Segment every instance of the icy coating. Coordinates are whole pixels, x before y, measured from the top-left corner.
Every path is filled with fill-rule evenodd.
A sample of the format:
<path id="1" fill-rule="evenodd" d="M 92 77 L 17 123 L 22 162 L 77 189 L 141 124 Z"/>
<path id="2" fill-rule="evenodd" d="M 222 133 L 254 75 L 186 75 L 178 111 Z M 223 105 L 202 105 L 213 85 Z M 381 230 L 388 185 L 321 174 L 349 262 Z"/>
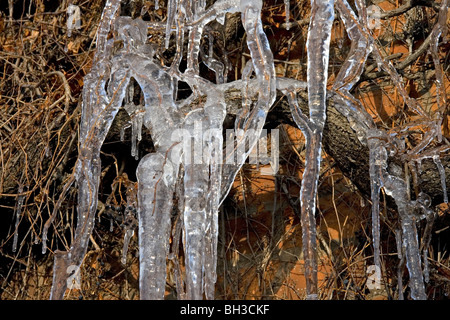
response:
<path id="1" fill-rule="evenodd" d="M 154 56 L 157 48 L 148 43 L 148 30 L 158 25 L 118 14 L 121 0 L 107 0 L 97 34 L 97 50 L 90 73 L 84 78 L 79 153 L 74 174 L 65 187 L 52 215 L 45 225 L 42 244 L 45 253 L 48 229 L 68 188 L 76 181 L 78 186 L 77 226 L 73 242 L 68 252 L 56 251 L 51 299 L 63 299 L 67 286 L 68 270 L 81 267 L 95 220 L 101 170 L 100 149 L 115 117 L 121 106 L 129 114 L 131 131 L 131 155 L 140 160 L 137 170 L 137 184 L 126 184 L 125 236 L 121 262 L 126 265 L 129 242 L 138 224 L 141 299 L 164 299 L 167 258 L 179 266 L 176 255 L 181 234 L 185 260 L 185 278 L 180 281 L 181 269 L 175 269 L 179 297 L 185 299 L 214 299 L 217 261 L 218 215 L 220 204 L 227 195 L 238 172 L 258 142 L 269 111 L 279 90 L 287 96 L 293 118 L 306 138 L 306 161 L 300 193 L 303 252 L 308 299 L 318 299 L 317 258 L 315 211 L 320 166 L 323 129 L 325 124 L 327 99 L 332 100 L 337 110 L 345 116 L 361 142 L 369 148 L 369 171 L 371 187 L 374 264 L 382 270 L 380 246 L 380 193 L 382 189 L 395 200 L 398 208 L 400 228 L 396 233 L 400 269 L 405 262 L 409 272 L 409 285 L 413 299 L 426 299 L 424 280 L 428 281 L 427 249 L 431 236 L 429 230 L 424 239 L 422 262 L 415 223 L 425 218 L 431 226 L 434 215 L 426 194 L 422 192 L 413 201 L 401 169 L 388 167 L 388 157 L 401 146 L 401 132 L 388 132 L 377 127 L 372 118 L 350 92 L 361 76 L 369 54 L 373 55 L 380 69 L 387 72 L 409 108 L 425 119 L 428 131 L 423 141 L 411 150 L 403 152 L 405 159 L 412 165 L 426 158 L 432 158 L 439 172 L 445 203 L 448 199 L 444 170 L 438 154 L 448 149 L 426 149 L 433 140 L 441 141 L 440 122 L 446 103 L 442 70 L 437 53 L 437 45 L 444 32 L 449 0 L 442 0 L 438 21 L 432 32 L 433 41 L 430 50 L 435 64 L 439 114 L 433 118 L 413 99 L 408 96 L 399 74 L 390 62 L 386 62 L 369 29 L 365 1 L 355 0 L 356 14 L 346 0 L 327 1 L 311 0 L 311 14 L 307 40 L 307 83 L 285 78 L 276 78 L 273 55 L 261 20 L 262 0 L 219 0 L 207 8 L 206 1 L 168 0 L 165 30 L 164 50 L 175 44 L 176 53 L 170 66 L 163 66 Z M 223 25 L 226 13 L 240 12 L 250 56 L 239 80 L 227 84 L 226 61 L 219 61 L 214 54 L 214 36 L 207 24 L 215 20 Z M 329 91 L 327 86 L 330 38 L 336 8 L 352 43 L 347 57 Z M 225 135 L 227 144 L 224 148 L 223 125 L 226 114 L 225 91 L 232 87 L 242 89 L 242 107 L 236 118 L 235 129 Z M 141 156 L 137 145 L 142 137 L 142 125 L 150 130 L 156 152 Z M 296 99 L 298 90 L 308 91 L 309 116 L 303 114 Z M 184 101 L 176 100 L 179 80 L 188 83 L 193 94 Z M 204 79 L 199 73 L 200 61 L 216 74 L 216 84 Z M 75 8 L 69 7 L 68 36 L 78 27 Z M 174 198 L 182 214 L 171 234 Z M 17 226 L 20 216 L 23 197 L 19 195 L 16 210 L 16 231 L 13 246 L 17 247 Z M 188 37 L 186 70 L 180 71 L 185 36 Z M 143 103 L 138 105 L 133 102 L 133 89 L 138 85 L 143 95 Z M 284 0 L 288 31 L 290 1 Z M 201 47 L 202 37 L 208 40 L 208 52 Z M 193 108 L 192 101 L 205 96 L 202 103 Z M 399 298 L 403 297 L 403 284 L 399 280 Z M 155 10 L 164 5 L 162 1 L 155 1 Z M 122 47 L 113 46 L 118 40 Z M 402 131 L 410 129 L 407 124 Z"/>

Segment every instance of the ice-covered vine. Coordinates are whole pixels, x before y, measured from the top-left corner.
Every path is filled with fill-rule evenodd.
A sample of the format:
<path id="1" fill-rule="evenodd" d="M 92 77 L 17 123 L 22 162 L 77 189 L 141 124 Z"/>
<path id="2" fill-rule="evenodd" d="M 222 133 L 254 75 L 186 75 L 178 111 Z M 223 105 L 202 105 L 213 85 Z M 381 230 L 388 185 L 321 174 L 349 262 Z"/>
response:
<path id="1" fill-rule="evenodd" d="M 184 284 L 177 282 L 180 297 L 191 299 L 213 299 L 216 280 L 219 206 L 228 193 L 237 173 L 258 142 L 269 111 L 275 100 L 277 88 L 287 96 L 293 119 L 306 138 L 306 157 L 300 194 L 303 251 L 308 299 L 318 299 L 317 254 L 315 215 L 323 132 L 326 120 L 327 100 L 332 100 L 337 110 L 345 116 L 360 140 L 369 150 L 369 172 L 371 188 L 374 265 L 381 270 L 382 262 L 380 248 L 380 193 L 382 189 L 396 201 L 401 229 L 396 233 L 400 260 L 405 261 L 409 272 L 412 299 L 426 299 L 423 269 L 427 281 L 427 239 L 421 261 L 416 222 L 425 219 L 432 221 L 433 214 L 425 193 L 420 193 L 411 201 L 410 191 L 400 169 L 389 167 L 388 157 L 395 152 L 402 152 L 403 159 L 410 162 L 432 157 L 439 173 L 445 202 L 448 202 L 445 172 L 439 157 L 439 147 L 432 152 L 426 148 L 434 141 L 442 142 L 440 128 L 446 98 L 441 67 L 437 54 L 437 45 L 441 34 L 445 34 L 445 19 L 448 9 L 448 0 L 441 2 L 438 22 L 432 32 L 431 54 L 437 70 L 436 79 L 439 112 L 433 119 L 415 99 L 408 96 L 399 73 L 392 63 L 385 60 L 369 28 L 365 1 L 355 0 L 356 13 L 346 0 L 311 0 L 311 15 L 307 38 L 307 83 L 276 77 L 273 54 L 261 20 L 262 0 L 220 0 L 207 7 L 205 1 L 167 0 L 166 35 L 160 50 L 168 49 L 172 40 L 177 50 L 170 66 L 165 66 L 155 59 L 156 47 L 148 42 L 148 29 L 155 25 L 142 20 L 118 15 L 121 0 L 107 0 L 97 33 L 97 48 L 91 71 L 84 79 L 79 151 L 74 173 L 62 195 L 76 179 L 78 187 L 77 226 L 73 242 L 67 251 L 55 253 L 52 299 L 62 299 L 67 286 L 68 266 L 81 267 L 95 220 L 101 169 L 100 150 L 114 118 L 121 107 L 129 114 L 131 123 L 131 155 L 140 160 L 137 170 L 137 184 L 127 184 L 124 247 L 121 262 L 126 265 L 128 245 L 138 221 L 140 277 L 140 299 L 164 299 L 166 276 L 166 259 L 172 259 L 170 243 L 174 194 L 178 199 L 186 271 Z M 424 117 L 428 131 L 423 141 L 410 150 L 398 148 L 402 133 L 414 125 L 406 125 L 396 132 L 380 129 L 352 93 L 352 89 L 360 79 L 370 53 L 380 69 L 387 73 L 409 108 L 418 115 Z M 246 43 L 251 58 L 244 67 L 241 79 L 227 84 L 226 63 L 214 57 L 214 37 L 207 24 L 215 20 L 223 24 L 226 13 L 241 12 L 242 24 L 246 33 Z M 352 43 L 347 58 L 327 92 L 329 50 L 335 7 Z M 223 124 L 226 115 L 225 90 L 233 85 L 242 91 L 242 107 L 236 117 L 235 130 L 224 138 L 233 142 L 224 147 Z M 143 126 L 150 131 L 156 151 L 141 157 L 138 151 Z M 184 101 L 177 100 L 178 81 L 188 83 L 193 94 Z M 309 112 L 308 116 L 301 111 L 297 97 L 297 90 L 307 90 Z M 216 74 L 216 84 L 202 77 L 199 67 L 201 61 Z M 133 86 L 139 86 L 143 96 L 143 104 L 133 103 Z M 185 33 L 188 37 L 186 69 L 181 71 Z M 43 248 L 45 253 L 48 228 L 55 218 L 54 212 L 44 227 Z M 201 43 L 207 33 L 208 53 L 204 52 Z M 290 2 L 284 1 L 288 27 Z M 192 101 L 205 96 L 203 101 L 192 107 Z M 71 19 L 68 23 L 69 36 L 75 22 Z M 155 10 L 163 4 L 156 1 Z M 123 46 L 114 46 L 118 40 Z"/>

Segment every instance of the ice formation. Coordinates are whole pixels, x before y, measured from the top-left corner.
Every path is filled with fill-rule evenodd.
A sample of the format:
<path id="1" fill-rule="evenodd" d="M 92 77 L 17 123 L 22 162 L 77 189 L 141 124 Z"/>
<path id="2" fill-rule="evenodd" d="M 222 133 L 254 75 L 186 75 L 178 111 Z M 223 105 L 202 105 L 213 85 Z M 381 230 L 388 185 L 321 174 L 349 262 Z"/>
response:
<path id="1" fill-rule="evenodd" d="M 71 37 L 73 28 L 74 29 L 80 29 L 81 27 L 81 12 L 80 7 L 72 4 L 70 4 L 67 9 L 67 16 L 68 14 L 67 21 L 67 37 Z"/>
<path id="2" fill-rule="evenodd" d="M 15 222 L 14 235 L 13 240 L 12 251 L 15 252 L 17 251 L 18 237 L 18 228 L 21 217 L 22 210 L 25 198 L 25 195 L 21 194 L 23 193 L 23 186 L 24 185 L 20 184 L 18 190 L 18 195 L 16 205 L 14 211 L 15 209 Z"/>
<path id="3" fill-rule="evenodd" d="M 276 77 L 273 56 L 261 20 L 262 0 L 219 0 L 208 7 L 204 1 L 168 0 L 164 47 L 168 49 L 172 39 L 177 47 L 171 66 L 163 66 L 154 58 L 155 48 L 147 42 L 147 29 L 156 25 L 142 20 L 117 15 L 121 0 L 107 0 L 97 34 L 97 49 L 91 71 L 84 79 L 79 155 L 73 177 L 64 188 L 62 196 L 76 179 L 78 186 L 78 218 L 74 241 L 67 252 L 56 251 L 51 299 L 62 299 L 66 288 L 67 269 L 81 266 L 94 224 L 101 167 L 100 149 L 115 116 L 122 106 L 130 116 L 132 156 L 140 160 L 137 170 L 137 186 L 128 186 L 124 225 L 125 234 L 121 263 L 126 264 L 128 246 L 138 219 L 140 278 L 140 299 L 164 299 L 166 273 L 166 259 L 174 260 L 179 247 L 170 252 L 171 221 L 174 193 L 177 197 L 181 217 L 173 234 L 175 247 L 179 240 L 174 235 L 182 235 L 186 270 L 183 284 L 177 269 L 177 289 L 180 297 L 188 299 L 213 299 L 217 262 L 218 212 L 221 203 L 228 193 L 237 173 L 259 141 L 268 111 L 274 102 L 277 89 L 286 94 L 293 118 L 306 138 L 306 161 L 300 193 L 303 246 L 308 299 L 318 299 L 315 210 L 321 155 L 322 134 L 326 119 L 326 100 L 333 99 L 336 109 L 346 117 L 362 143 L 369 147 L 374 256 L 374 263 L 381 271 L 379 199 L 381 189 L 393 197 L 397 205 L 400 219 L 400 228 L 396 234 L 400 267 L 405 261 L 410 275 L 411 296 L 415 299 L 426 299 L 424 283 L 427 279 L 427 239 L 423 249 L 424 267 L 423 271 L 415 222 L 425 218 L 431 223 L 433 214 L 424 194 L 411 201 L 407 183 L 398 171 L 388 167 L 388 157 L 393 151 L 392 144 L 400 133 L 389 133 L 377 127 L 372 118 L 350 92 L 359 80 L 368 57 L 371 52 L 381 69 L 387 72 L 410 109 L 425 118 L 429 130 L 423 142 L 405 154 L 408 160 L 418 162 L 427 157 L 432 158 L 438 168 L 446 203 L 445 171 L 439 159 L 439 149 L 433 153 L 424 150 L 436 136 L 440 142 L 439 119 L 432 119 L 415 100 L 409 97 L 398 73 L 392 64 L 384 59 L 368 27 L 365 0 L 355 0 L 356 14 L 346 0 L 311 1 L 312 10 L 307 41 L 307 83 Z M 251 58 L 242 71 L 242 79 L 227 84 L 226 61 L 219 61 L 214 55 L 214 37 L 207 24 L 215 20 L 223 24 L 226 13 L 240 12 Z M 327 92 L 329 49 L 335 5 L 352 42 L 348 55 L 331 88 Z M 431 33 L 434 38 L 431 50 L 436 68 L 438 103 L 441 114 L 446 102 L 441 65 L 436 57 L 439 37 L 445 30 L 445 20 L 449 0 L 443 0 L 439 14 L 439 22 Z M 223 141 L 223 122 L 226 115 L 225 90 L 233 86 L 242 90 L 242 108 L 235 121 L 235 129 L 227 132 Z M 143 125 L 150 130 L 156 152 L 141 157 L 137 149 Z M 295 94 L 298 90 L 308 90 L 309 115 L 302 114 Z M 176 101 L 178 81 L 185 81 L 192 90 L 192 95 L 184 101 Z M 199 62 L 203 63 L 217 75 L 214 84 L 199 75 Z M 185 33 L 188 33 L 187 66 L 186 71 L 180 71 Z M 69 6 L 68 37 L 76 24 L 77 9 Z M 139 85 L 144 97 L 142 106 L 133 103 L 133 87 Z M 55 216 L 60 200 L 45 226 L 42 244 L 45 253 L 48 229 Z M 189 102 L 206 95 L 206 100 L 197 108 L 189 107 Z M 289 1 L 285 0 L 286 24 L 289 28 Z M 203 51 L 200 40 L 207 35 L 208 52 Z M 123 47 L 114 49 L 114 41 L 122 41 Z M 112 30 L 116 38 L 107 38 Z M 155 1 L 155 11 L 162 3 Z"/>

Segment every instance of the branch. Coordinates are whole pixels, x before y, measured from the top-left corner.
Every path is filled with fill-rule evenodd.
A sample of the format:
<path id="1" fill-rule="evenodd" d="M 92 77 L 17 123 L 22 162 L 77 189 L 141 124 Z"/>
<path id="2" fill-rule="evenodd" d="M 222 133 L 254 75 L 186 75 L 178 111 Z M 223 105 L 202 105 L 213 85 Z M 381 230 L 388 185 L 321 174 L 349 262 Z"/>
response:
<path id="1" fill-rule="evenodd" d="M 438 5 L 435 1 L 427 0 L 408 0 L 407 2 L 398 8 L 390 11 L 381 13 L 380 18 L 382 19 L 386 19 L 403 14 L 404 13 L 417 6 L 424 6 L 433 8 L 437 13 L 439 10 L 439 3 Z"/>

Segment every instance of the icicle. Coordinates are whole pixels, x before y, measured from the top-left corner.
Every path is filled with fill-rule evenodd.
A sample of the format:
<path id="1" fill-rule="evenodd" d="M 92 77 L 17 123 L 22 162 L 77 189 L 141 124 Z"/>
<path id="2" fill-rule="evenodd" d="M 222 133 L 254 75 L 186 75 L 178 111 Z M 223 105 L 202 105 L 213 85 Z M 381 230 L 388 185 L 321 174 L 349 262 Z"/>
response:
<path id="1" fill-rule="evenodd" d="M 125 105 L 125 109 L 130 116 L 131 120 L 131 140 L 132 144 L 131 149 L 131 154 L 137 161 L 138 159 L 137 142 L 142 140 L 142 129 L 145 111 L 142 106 L 135 105 L 134 103 L 130 103 Z"/>
<path id="2" fill-rule="evenodd" d="M 95 55 L 95 59 L 101 59 L 109 54 L 111 50 L 107 50 L 108 36 L 112 22 L 114 21 L 114 17 L 117 11 L 120 6 L 120 0 L 108 0 L 105 5 L 100 22 L 100 24 L 97 30 L 97 49 Z"/>
<path id="3" fill-rule="evenodd" d="M 424 266 L 423 270 L 424 274 L 424 279 L 426 283 L 429 283 L 429 270 L 428 251 L 431 239 L 432 232 L 432 228 L 434 223 L 435 215 L 433 211 L 427 207 L 431 204 L 431 200 L 429 202 L 426 206 L 427 216 L 426 218 L 427 222 L 422 239 L 422 244 L 421 244 L 423 251 L 423 260 Z"/>
<path id="4" fill-rule="evenodd" d="M 184 203 L 185 205 L 183 218 L 184 222 L 185 251 L 186 259 L 186 298 L 198 300 L 203 298 L 203 275 L 205 239 L 204 238 L 207 220 L 206 214 L 208 178 L 209 172 L 208 167 L 203 160 L 203 128 L 206 128 L 203 118 L 202 110 L 196 109 L 186 116 L 185 127 L 190 133 L 187 142 L 184 147 L 185 156 L 184 165 L 185 170 L 184 177 Z"/>
<path id="5" fill-rule="evenodd" d="M 384 137 L 382 131 L 374 129 L 370 129 L 367 134 L 367 137 L 369 149 L 369 169 L 371 188 L 372 210 L 372 232 L 374 251 L 374 265 L 381 270 L 380 249 L 380 222 L 379 199 L 380 190 L 383 185 L 382 180 L 383 180 L 382 173 L 387 169 L 387 159 L 388 157 L 387 152 L 383 145 L 383 141 Z"/>
<path id="6" fill-rule="evenodd" d="M 372 50 L 373 45 L 371 41 L 365 37 L 358 29 L 358 27 L 355 23 L 358 19 L 347 2 L 348 1 L 337 1 L 336 6 L 341 14 L 341 18 L 344 23 L 349 37 L 352 41 L 350 51 L 337 76 L 333 85 L 333 89 L 344 90 L 347 94 L 358 81 L 364 69 L 365 63 L 369 54 Z M 350 14 L 344 14 L 346 9 Z"/>
<path id="7" fill-rule="evenodd" d="M 199 75 L 198 59 L 200 48 L 200 44 L 202 37 L 203 29 L 203 25 L 197 25 L 196 27 L 191 29 L 189 35 L 190 40 L 188 44 L 187 59 L 187 68 L 184 74 L 188 74 L 190 79 L 193 80 L 195 79 L 194 75 Z"/>
<path id="8" fill-rule="evenodd" d="M 322 134 L 326 116 L 326 88 L 328 71 L 329 49 L 331 29 L 334 18 L 334 1 L 323 2 L 312 0 L 312 10 L 307 42 L 308 60 L 307 64 L 309 119 L 303 115 L 298 105 L 293 88 L 287 90 L 290 107 L 294 120 L 305 136 L 306 145 L 305 169 L 303 176 L 300 193 L 303 253 L 305 262 L 307 300 L 316 300 L 318 296 L 317 261 L 316 229 L 315 218 L 315 205 L 321 158 L 321 148 Z"/>
<path id="9" fill-rule="evenodd" d="M 79 155 L 75 169 L 75 174 L 79 189 L 77 215 L 77 226 L 73 242 L 68 253 L 55 256 L 55 270 L 51 295 L 51 299 L 62 299 L 66 288 L 66 282 L 67 276 L 66 271 L 56 266 L 67 265 L 73 265 L 79 268 L 85 255 L 94 223 L 97 206 L 97 196 L 101 171 L 100 156 L 100 149 L 113 120 L 123 101 L 130 77 L 127 69 L 115 70 L 106 86 L 111 70 L 103 60 L 110 55 L 113 43 L 107 39 L 114 15 L 120 5 L 120 1 L 110 0 L 106 4 L 98 31 L 97 40 L 98 47 L 91 71 L 84 80 L 82 111 L 80 126 L 80 143 Z"/>
<path id="10" fill-rule="evenodd" d="M 308 35 L 307 43 L 308 53 L 307 71 L 308 85 L 308 103 L 310 111 L 310 120 L 318 126 L 323 127 L 326 116 L 325 112 L 326 108 L 325 99 L 326 101 L 326 88 L 328 72 L 329 47 L 331 36 L 331 29 L 334 18 L 334 1 L 328 1 L 324 2 L 320 1 L 312 0 L 312 13 Z"/>
<path id="11" fill-rule="evenodd" d="M 15 222 L 14 235 L 13 240 L 12 251 L 15 252 L 17 251 L 18 237 L 18 228 L 21 216 L 23 205 L 25 199 L 25 195 L 21 194 L 23 193 L 23 185 L 19 183 L 18 191 L 18 195 L 16 204 L 14 212 L 15 218 Z"/>
<path id="12" fill-rule="evenodd" d="M 122 253 L 122 257 L 121 261 L 124 265 L 126 264 L 127 256 L 128 249 L 130 241 L 134 234 L 134 231 L 138 224 L 135 215 L 136 208 L 135 207 L 128 204 L 126 209 L 125 212 L 125 220 L 123 224 L 125 225 L 125 233 Z"/>
<path id="13" fill-rule="evenodd" d="M 397 251 L 397 255 L 400 260 L 403 258 L 402 247 L 402 242 L 401 231 L 398 229 L 395 230 L 395 235 Z"/>
<path id="14" fill-rule="evenodd" d="M 273 59 L 273 55 L 270 49 L 269 43 L 262 27 L 261 17 L 262 1 L 256 1 L 242 0 L 240 3 L 243 25 L 247 33 L 247 44 L 250 51 L 251 59 L 257 80 L 257 84 L 258 100 L 252 110 L 248 112 L 243 112 L 236 118 L 235 125 L 236 134 L 243 133 L 240 136 L 236 135 L 236 153 L 234 153 L 234 148 L 228 149 L 225 156 L 226 162 L 231 160 L 236 156 L 234 164 L 225 165 L 223 177 L 224 187 L 222 195 L 224 197 L 229 191 L 237 173 L 256 144 L 259 139 L 268 111 L 275 99 L 276 95 L 276 84 L 275 69 Z M 248 150 L 245 146 L 248 141 Z"/>
<path id="15" fill-rule="evenodd" d="M 178 1 L 176 0 L 168 0 L 167 9 L 166 33 L 165 44 L 165 49 L 169 49 L 170 38 L 172 31 L 172 27 L 175 17 L 175 13 L 176 15 Z"/>
<path id="16" fill-rule="evenodd" d="M 152 139 L 157 150 L 157 154 L 150 154 L 141 159 L 137 172 L 139 184 L 138 188 L 139 222 L 140 295 L 141 299 L 163 299 L 166 271 L 166 259 L 168 252 L 168 241 L 173 192 L 178 170 L 180 156 L 176 154 L 178 150 L 177 145 L 181 138 L 175 134 L 178 122 L 177 109 L 173 100 L 173 83 L 171 77 L 158 65 L 137 55 L 132 68 L 132 75 L 143 90 L 145 104 L 144 125 L 152 130 Z M 152 74 L 152 78 L 147 77 Z"/>
<path id="17" fill-rule="evenodd" d="M 423 279 L 423 272 L 420 266 L 421 265 L 420 254 L 418 248 L 418 242 L 417 231 L 415 225 L 415 220 L 408 218 L 403 218 L 401 222 L 402 227 L 403 231 L 403 241 L 406 248 L 406 261 L 407 267 L 409 271 L 410 276 L 409 285 L 411 289 L 411 297 L 416 300 L 426 300 L 426 296 L 424 284 Z"/>
<path id="18" fill-rule="evenodd" d="M 125 229 L 125 233 L 121 260 L 122 264 L 126 264 L 128 248 L 130 241 L 134 234 L 134 231 L 138 224 L 136 217 L 137 209 L 138 205 L 137 200 L 137 182 L 136 184 L 130 181 L 127 174 L 123 172 L 122 177 L 124 186 L 127 188 L 126 193 L 126 204 L 124 212 L 124 220 L 123 225 Z"/>
<path id="19" fill-rule="evenodd" d="M 447 100 L 444 82 L 444 77 L 442 68 L 438 52 L 439 39 L 442 34 L 444 40 L 447 32 L 447 28 L 446 23 L 447 19 L 447 15 L 449 4 L 449 0 L 442 0 L 439 12 L 438 19 L 438 23 L 434 27 L 430 35 L 432 38 L 430 48 L 430 50 L 435 67 L 436 75 L 436 88 L 437 102 L 439 113 L 439 118 L 443 115 L 447 104 Z"/>
<path id="20" fill-rule="evenodd" d="M 216 279 L 218 222 L 218 212 L 220 201 L 221 182 L 222 174 L 221 170 L 222 154 L 222 126 L 226 113 L 226 107 L 222 93 L 209 86 L 208 91 L 208 97 L 203 111 L 198 109 L 191 112 L 187 115 L 184 128 L 189 131 L 184 147 L 185 158 L 184 163 L 184 212 L 183 217 L 186 260 L 186 299 L 201 299 L 204 292 L 207 299 L 213 299 Z"/>
<path id="21" fill-rule="evenodd" d="M 319 173 L 321 158 L 321 148 L 322 132 L 326 117 L 326 88 L 328 72 L 329 48 L 331 33 L 331 29 L 334 18 L 334 1 L 328 1 L 324 2 L 311 0 L 312 13 L 308 30 L 307 45 L 308 56 L 307 67 L 309 119 L 310 121 L 311 138 L 306 140 L 306 153 L 305 166 L 300 193 L 303 251 L 305 262 L 305 270 L 307 299 L 317 299 L 318 290 L 317 283 L 317 262 L 315 212 L 315 204 Z"/>
<path id="22" fill-rule="evenodd" d="M 205 111 L 209 125 L 209 129 L 204 135 L 204 139 L 206 146 L 207 161 L 209 164 L 209 192 L 207 198 L 208 200 L 206 214 L 207 220 L 205 242 L 205 257 L 204 268 L 205 272 L 204 281 L 205 295 L 206 299 L 214 299 L 215 288 L 217 263 L 218 223 L 218 215 L 221 197 L 222 178 L 223 144 L 222 128 L 226 113 L 226 106 L 222 92 L 217 91 L 210 91 L 205 107 Z"/>
<path id="23" fill-rule="evenodd" d="M 131 127 L 131 122 L 130 122 L 126 124 L 121 127 L 120 132 L 120 141 L 123 142 L 125 141 L 125 130 Z"/>
<path id="24" fill-rule="evenodd" d="M 416 221 L 413 215 L 413 209 L 407 198 L 406 191 L 406 184 L 402 179 L 390 175 L 386 172 L 384 176 L 386 194 L 393 197 L 396 203 L 400 217 L 400 224 L 402 229 L 403 241 L 403 245 L 405 248 L 405 253 L 406 263 L 409 273 L 410 278 L 409 285 L 411 289 L 411 297 L 416 300 L 425 300 L 426 296 L 421 265 L 421 260 L 419 248 L 417 230 L 415 225 Z"/>
<path id="25" fill-rule="evenodd" d="M 289 30 L 290 28 L 290 21 L 289 23 L 290 17 L 290 0 L 284 0 L 285 9 L 286 19 L 286 30 Z"/>
<path id="26" fill-rule="evenodd" d="M 390 61 L 386 62 L 377 46 L 374 47 L 372 52 L 377 62 L 379 69 L 387 72 L 397 89 L 399 93 L 402 97 L 407 105 L 418 114 L 422 116 L 426 119 L 429 119 L 428 115 L 418 103 L 415 99 L 410 98 L 406 91 L 405 86 L 403 83 L 402 79 L 395 68 Z M 352 13 L 351 8 L 347 5 L 345 0 L 337 0 L 340 10 L 340 14 L 346 17 L 348 21 L 353 20 L 356 24 L 357 29 L 360 31 L 362 36 L 370 41 L 370 43 L 374 43 L 374 39 L 372 35 L 365 25 L 360 22 L 360 21 L 352 19 L 353 14 Z M 360 4 L 363 5 L 362 1 Z"/>
<path id="27" fill-rule="evenodd" d="M 213 38 L 211 31 L 208 35 L 209 43 L 209 53 L 207 56 L 201 49 L 200 53 L 204 64 L 215 73 L 216 77 L 216 84 L 219 84 L 224 83 L 224 70 L 225 68 L 223 63 L 214 58 L 213 53 Z"/>
<path id="28" fill-rule="evenodd" d="M 157 153 L 149 154 L 142 158 L 137 169 L 138 187 L 138 201 L 139 205 L 138 209 L 139 229 L 139 252 L 140 274 L 139 279 L 140 299 L 145 300 L 161 299 L 164 297 L 166 273 L 166 259 L 169 248 L 170 221 L 172 202 L 173 186 L 166 184 L 163 178 L 164 174 L 172 174 L 164 171 L 164 164 L 167 160 L 164 155 Z"/>
<path id="29" fill-rule="evenodd" d="M 73 28 L 74 29 L 78 29 L 77 30 L 81 28 L 81 12 L 79 6 L 71 4 L 70 4 L 67 9 L 67 16 L 68 14 L 67 21 L 67 37 L 71 37 Z"/>
<path id="30" fill-rule="evenodd" d="M 126 266 L 128 248 L 131 237 L 132 238 L 134 234 L 134 230 L 126 229 L 123 246 L 122 253 L 121 263 Z"/>
<path id="31" fill-rule="evenodd" d="M 448 203 L 448 197 L 446 185 L 446 177 L 445 170 L 440 160 L 440 159 L 439 155 L 436 155 L 432 157 L 435 164 L 439 172 L 440 178 L 443 194 L 443 201 L 446 203 Z"/>

